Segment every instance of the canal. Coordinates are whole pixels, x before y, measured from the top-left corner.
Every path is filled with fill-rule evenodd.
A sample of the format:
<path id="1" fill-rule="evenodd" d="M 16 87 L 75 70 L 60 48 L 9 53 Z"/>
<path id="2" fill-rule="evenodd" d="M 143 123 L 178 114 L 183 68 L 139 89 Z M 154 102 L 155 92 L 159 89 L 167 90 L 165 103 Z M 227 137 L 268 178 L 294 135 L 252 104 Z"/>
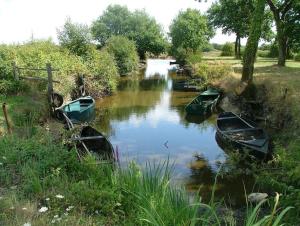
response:
<path id="1" fill-rule="evenodd" d="M 172 90 L 172 82 L 183 78 L 172 71 L 173 67 L 169 60 L 149 59 L 147 63 L 147 68 L 141 71 L 139 75 L 131 77 L 121 78 L 117 92 L 113 95 L 97 101 L 96 127 L 106 134 L 114 147 L 118 149 L 121 163 L 124 167 L 129 161 L 133 160 L 143 166 L 147 162 L 162 162 L 167 160 L 174 165 L 173 177 L 175 182 L 183 186 L 192 194 L 199 191 L 201 197 L 205 200 L 209 200 L 216 175 L 219 169 L 226 161 L 226 154 L 218 145 L 215 139 L 215 125 L 217 116 L 213 115 L 205 120 L 200 116 L 187 116 L 183 108 L 199 93 L 193 92 L 181 92 Z M 252 180 L 246 177 L 238 176 L 219 176 L 216 185 L 216 197 L 222 197 L 233 206 L 239 206 L 245 204 L 244 184 L 248 192 L 252 190 Z"/>

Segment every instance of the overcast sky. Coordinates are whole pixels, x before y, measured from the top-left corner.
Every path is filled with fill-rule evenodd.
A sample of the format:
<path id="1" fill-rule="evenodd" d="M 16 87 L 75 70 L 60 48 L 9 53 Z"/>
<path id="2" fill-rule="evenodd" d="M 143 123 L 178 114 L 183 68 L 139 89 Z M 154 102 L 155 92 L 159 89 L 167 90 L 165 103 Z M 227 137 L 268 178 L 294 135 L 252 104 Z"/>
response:
<path id="1" fill-rule="evenodd" d="M 140 9 L 144 9 L 160 23 L 167 32 L 172 19 L 177 15 L 179 11 L 188 8 L 195 8 L 205 12 L 211 4 L 204 1 L 200 3 L 194 0 L 83 0 L 0 0 L 0 43 L 19 43 L 30 40 L 32 36 L 36 39 L 46 39 L 50 37 L 57 42 L 56 33 L 56 29 L 62 27 L 67 17 L 71 18 L 73 22 L 84 23 L 90 25 L 92 21 L 96 19 L 106 8 L 109 4 L 116 4 L 125 5 L 131 10 Z M 234 36 L 222 35 L 219 30 L 216 35 L 210 42 L 223 43 L 227 41 L 234 41 Z"/>

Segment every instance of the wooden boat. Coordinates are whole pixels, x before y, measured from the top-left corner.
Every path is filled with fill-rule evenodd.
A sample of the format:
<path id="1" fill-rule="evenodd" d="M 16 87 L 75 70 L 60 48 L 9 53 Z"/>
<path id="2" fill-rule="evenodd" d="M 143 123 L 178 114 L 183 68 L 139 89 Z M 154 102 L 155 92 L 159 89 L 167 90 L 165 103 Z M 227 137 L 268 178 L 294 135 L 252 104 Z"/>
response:
<path id="1" fill-rule="evenodd" d="M 203 80 L 199 79 L 193 79 L 191 80 L 175 81 L 173 81 L 173 87 L 172 85 L 173 90 L 178 91 L 186 91 L 197 92 L 201 91 L 201 90 L 198 84 L 199 83 Z"/>
<path id="2" fill-rule="evenodd" d="M 82 128 L 79 138 L 75 138 L 75 139 L 78 143 L 77 147 L 83 152 L 89 152 L 94 155 L 98 158 L 104 160 L 114 160 L 114 150 L 112 145 L 108 139 L 101 133 L 95 129 L 90 126 L 86 126 Z"/>
<path id="3" fill-rule="evenodd" d="M 216 135 L 219 140 L 224 143 L 240 151 L 248 151 L 252 155 L 258 158 L 264 159 L 269 153 L 269 138 L 265 131 L 261 128 L 256 127 L 253 123 L 248 122 L 242 118 L 235 114 L 231 112 L 225 112 L 220 114 L 217 120 L 217 131 Z"/>
<path id="4" fill-rule="evenodd" d="M 189 114 L 201 114 L 203 115 L 211 113 L 216 106 L 220 97 L 220 93 L 219 91 L 215 89 L 209 88 L 208 90 L 202 93 L 194 99 L 185 107 L 185 111 Z"/>
<path id="5" fill-rule="evenodd" d="M 88 122 L 92 120 L 94 118 L 95 114 L 95 101 L 92 97 L 88 96 L 84 97 L 82 97 L 75 100 L 63 106 L 55 111 L 55 115 L 59 120 L 63 120 L 66 118 L 62 116 L 62 112 L 63 113 L 73 122 L 71 123 L 77 123 Z"/>

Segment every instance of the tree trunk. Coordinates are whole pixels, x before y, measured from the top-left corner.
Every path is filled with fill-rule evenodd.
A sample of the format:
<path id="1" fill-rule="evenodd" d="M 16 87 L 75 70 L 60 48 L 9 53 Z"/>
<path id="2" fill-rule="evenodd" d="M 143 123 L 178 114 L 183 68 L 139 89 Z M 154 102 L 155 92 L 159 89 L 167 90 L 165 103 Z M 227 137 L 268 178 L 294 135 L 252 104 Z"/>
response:
<path id="1" fill-rule="evenodd" d="M 278 65 L 281 66 L 285 66 L 287 53 L 287 38 L 284 31 L 284 26 L 283 22 L 279 20 L 280 21 L 276 21 L 277 36 L 278 46 L 279 55 L 278 56 Z"/>
<path id="2" fill-rule="evenodd" d="M 235 58 L 238 58 L 238 35 L 236 35 L 235 46 Z"/>
<path id="3" fill-rule="evenodd" d="M 241 59 L 241 39 L 239 36 L 238 45 L 238 59 Z"/>
<path id="4" fill-rule="evenodd" d="M 253 19 L 251 23 L 250 33 L 247 42 L 246 46 L 243 60 L 242 81 L 249 83 L 251 83 L 253 79 L 254 65 L 259 40 L 261 36 L 262 30 L 262 26 L 264 18 L 264 12 L 266 0 L 257 0 L 254 13 L 253 15 Z"/>

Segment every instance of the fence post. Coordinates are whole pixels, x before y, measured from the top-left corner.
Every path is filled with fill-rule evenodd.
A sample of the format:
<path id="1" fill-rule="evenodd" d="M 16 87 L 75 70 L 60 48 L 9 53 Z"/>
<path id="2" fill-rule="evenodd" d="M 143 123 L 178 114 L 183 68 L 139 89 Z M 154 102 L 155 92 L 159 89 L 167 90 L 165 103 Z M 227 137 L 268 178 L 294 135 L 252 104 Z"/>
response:
<path id="1" fill-rule="evenodd" d="M 47 63 L 46 66 L 48 77 L 48 101 L 50 106 L 50 110 L 52 110 L 52 99 L 53 87 L 52 72 L 51 64 L 49 63 Z"/>
<path id="2" fill-rule="evenodd" d="M 11 134 L 12 134 L 12 129 L 9 121 L 8 116 L 6 105 L 6 103 L 3 103 L 2 108 L 4 115 L 7 126 L 8 133 Z"/>
<path id="3" fill-rule="evenodd" d="M 19 80 L 18 70 L 17 69 L 16 63 L 14 60 L 12 63 L 13 71 L 13 75 L 15 80 Z"/>

